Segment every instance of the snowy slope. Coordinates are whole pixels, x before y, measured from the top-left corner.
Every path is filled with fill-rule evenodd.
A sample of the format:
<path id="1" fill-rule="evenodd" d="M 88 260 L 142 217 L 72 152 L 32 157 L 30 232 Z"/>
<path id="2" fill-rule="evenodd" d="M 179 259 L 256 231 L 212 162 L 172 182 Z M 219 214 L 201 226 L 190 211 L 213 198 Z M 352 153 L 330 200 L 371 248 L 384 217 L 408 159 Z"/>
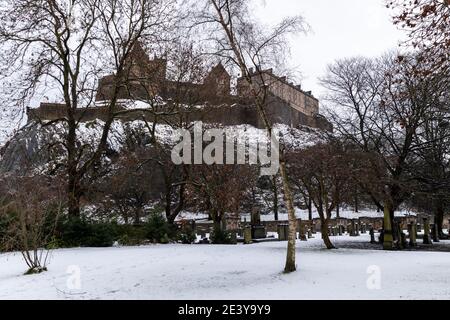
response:
<path id="1" fill-rule="evenodd" d="M 341 249 L 329 251 L 324 249 L 318 233 L 313 240 L 298 243 L 297 257 L 298 271 L 288 275 L 282 274 L 287 242 L 273 242 L 249 245 L 225 246 L 195 245 L 159 245 L 138 247 L 65 249 L 54 251 L 48 273 L 23 277 L 25 266 L 19 254 L 0 254 L 0 299 L 250 299 L 450 299 L 450 278 L 448 272 L 450 253 L 442 252 L 386 252 L 378 250 Z M 380 272 L 380 290 L 366 285 L 374 268 Z M 79 288 L 73 286 L 73 276 L 79 272 L 81 283 Z M 332 238 L 338 247 L 340 241 L 350 241 L 348 236 Z M 369 242 L 368 235 L 364 235 L 351 241 Z"/>

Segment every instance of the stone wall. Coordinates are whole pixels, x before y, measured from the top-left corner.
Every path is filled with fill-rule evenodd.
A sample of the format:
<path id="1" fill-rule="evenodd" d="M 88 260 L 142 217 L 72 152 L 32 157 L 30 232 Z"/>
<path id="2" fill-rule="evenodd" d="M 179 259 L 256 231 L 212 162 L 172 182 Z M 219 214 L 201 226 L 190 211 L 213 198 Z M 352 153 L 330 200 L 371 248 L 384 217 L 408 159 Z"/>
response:
<path id="1" fill-rule="evenodd" d="M 184 122 L 202 121 L 206 123 L 219 124 L 226 126 L 247 124 L 260 128 L 264 128 L 264 125 L 259 115 L 256 107 L 242 99 L 235 97 L 229 97 L 225 103 L 219 104 L 207 104 L 201 108 L 193 108 L 185 111 L 183 118 Z M 292 127 L 297 127 L 304 125 L 325 130 L 333 130 L 331 125 L 325 118 L 318 116 L 308 116 L 292 108 L 284 100 L 271 96 L 268 101 L 266 112 L 273 123 L 280 123 L 288 125 Z M 66 117 L 64 105 L 56 104 L 42 103 L 40 107 L 36 109 L 28 109 L 28 120 L 31 121 L 35 120 L 48 121 L 61 119 Z M 105 120 L 108 115 L 108 111 L 106 107 L 97 107 L 80 109 L 76 113 L 76 118 L 83 122 L 91 121 L 96 119 Z M 147 112 L 139 111 L 131 111 L 118 117 L 118 118 L 124 121 L 140 120 L 144 117 L 151 122 L 155 121 L 154 116 Z M 173 120 L 180 115 L 175 115 Z"/>
<path id="2" fill-rule="evenodd" d="M 256 90 L 264 85 L 271 94 L 283 100 L 292 108 L 310 117 L 313 117 L 319 113 L 319 102 L 310 92 L 306 92 L 302 90 L 300 85 L 295 85 L 287 81 L 286 77 L 279 77 L 273 74 L 271 70 L 266 70 L 259 73 L 253 73 L 253 80 L 256 86 Z M 250 89 L 247 79 L 239 78 L 237 87 L 239 96 L 245 96 L 249 95 Z"/>

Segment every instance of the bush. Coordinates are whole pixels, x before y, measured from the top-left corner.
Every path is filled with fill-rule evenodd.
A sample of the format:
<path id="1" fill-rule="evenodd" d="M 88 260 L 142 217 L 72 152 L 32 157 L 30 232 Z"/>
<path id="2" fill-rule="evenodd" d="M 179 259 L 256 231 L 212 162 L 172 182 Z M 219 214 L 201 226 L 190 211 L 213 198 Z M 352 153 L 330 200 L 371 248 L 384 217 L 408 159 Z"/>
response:
<path id="1" fill-rule="evenodd" d="M 112 246 L 114 242 L 117 238 L 117 225 L 113 223 L 94 223 L 90 225 L 90 234 L 85 241 L 85 246 L 92 247 L 108 247 Z"/>
<path id="2" fill-rule="evenodd" d="M 161 214 L 157 213 L 153 213 L 149 216 L 148 220 L 144 226 L 146 237 L 150 240 L 154 242 L 161 243 L 169 243 L 171 238 L 173 238 L 175 231 L 172 226 L 168 224 L 166 220 Z"/>
<path id="3" fill-rule="evenodd" d="M 83 218 L 67 218 L 62 224 L 59 229 L 60 238 L 62 244 L 67 247 L 107 247 L 112 245 L 118 234 L 118 227 L 116 223 L 104 223 L 90 222 Z"/>
<path id="4" fill-rule="evenodd" d="M 210 237 L 211 243 L 214 244 L 235 244 L 232 237 L 231 233 L 226 231 L 220 230 L 222 229 L 215 228 Z"/>
<path id="5" fill-rule="evenodd" d="M 120 225 L 119 230 L 118 241 L 120 245 L 128 246 L 132 246 L 144 244 L 147 240 L 146 235 L 146 230 L 142 227 L 144 226 L 128 225 Z"/>
<path id="6" fill-rule="evenodd" d="M 182 242 L 184 244 L 190 244 L 194 243 L 197 237 L 196 236 L 195 232 L 191 231 L 189 232 L 184 232 L 179 234 L 178 240 Z"/>

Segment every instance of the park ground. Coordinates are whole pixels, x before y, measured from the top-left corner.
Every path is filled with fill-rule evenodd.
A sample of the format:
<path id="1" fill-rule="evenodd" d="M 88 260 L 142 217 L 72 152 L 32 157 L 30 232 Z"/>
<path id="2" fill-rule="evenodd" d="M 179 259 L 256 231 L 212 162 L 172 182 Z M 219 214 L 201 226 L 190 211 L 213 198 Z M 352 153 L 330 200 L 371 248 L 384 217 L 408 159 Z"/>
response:
<path id="1" fill-rule="evenodd" d="M 26 267 L 18 253 L 0 254 L 0 299 L 276 299 L 450 299 L 450 278 L 447 273 L 450 262 L 450 252 L 438 251 L 398 251 L 386 252 L 381 250 L 361 249 L 369 239 L 368 234 L 355 238 L 344 236 L 332 239 L 340 249 L 330 251 L 324 248 L 319 234 L 307 242 L 298 242 L 297 257 L 298 271 L 291 274 L 282 274 L 287 242 L 270 242 L 247 245 L 224 246 L 212 245 L 155 245 L 135 247 L 89 248 L 61 249 L 53 251 L 49 271 L 42 274 L 23 276 Z M 442 248 L 450 244 L 442 241 L 435 246 Z"/>

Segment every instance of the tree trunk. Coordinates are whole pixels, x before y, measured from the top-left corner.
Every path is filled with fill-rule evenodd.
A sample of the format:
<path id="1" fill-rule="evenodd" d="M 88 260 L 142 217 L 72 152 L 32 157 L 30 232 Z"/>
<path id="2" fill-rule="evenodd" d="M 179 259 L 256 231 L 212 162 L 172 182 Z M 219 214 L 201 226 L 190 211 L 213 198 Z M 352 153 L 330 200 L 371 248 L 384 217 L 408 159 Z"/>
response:
<path id="1" fill-rule="evenodd" d="M 68 183 L 68 214 L 70 218 L 79 218 L 80 216 L 80 207 L 81 189 L 78 182 L 76 177 L 75 174 L 69 172 Z"/>
<path id="2" fill-rule="evenodd" d="M 437 224 L 438 232 L 438 236 L 441 238 L 445 237 L 444 236 L 443 228 L 444 216 L 444 208 L 443 201 L 439 199 L 438 201 L 437 199 L 437 204 L 435 214 L 435 223 Z"/>
<path id="3" fill-rule="evenodd" d="M 143 211 L 142 207 L 137 207 L 139 208 L 136 208 L 134 219 L 134 225 L 139 225 L 141 222 L 142 211 Z"/>
<path id="4" fill-rule="evenodd" d="M 359 211 L 359 203 L 358 194 L 356 190 L 354 198 L 354 210 L 357 214 Z"/>
<path id="5" fill-rule="evenodd" d="M 332 243 L 329 237 L 328 232 L 328 219 L 321 218 L 321 228 L 322 238 L 324 243 L 328 250 L 329 249 L 335 249 L 335 247 Z"/>
<path id="6" fill-rule="evenodd" d="M 274 198 L 273 202 L 274 220 L 277 221 L 279 220 L 278 213 L 278 192 L 277 181 L 277 176 L 275 175 L 274 174 L 272 182 L 273 188 L 273 194 Z"/>
<path id="7" fill-rule="evenodd" d="M 308 198 L 308 217 L 310 221 L 313 221 L 312 212 L 312 202 L 311 198 Z"/>
<path id="8" fill-rule="evenodd" d="M 386 250 L 392 250 L 394 245 L 393 240 L 393 234 L 392 227 L 393 223 L 391 214 L 392 215 L 393 214 L 392 205 L 388 203 L 385 203 L 384 208 L 384 218 L 383 249 Z"/>
<path id="9" fill-rule="evenodd" d="M 293 199 L 291 190 L 288 179 L 286 170 L 286 166 L 283 155 L 280 155 L 280 170 L 283 183 L 285 201 L 287 206 L 289 223 L 288 242 L 286 261 L 284 272 L 288 273 L 296 270 L 296 262 L 295 258 L 296 250 L 296 245 L 297 221 L 293 204 Z"/>

